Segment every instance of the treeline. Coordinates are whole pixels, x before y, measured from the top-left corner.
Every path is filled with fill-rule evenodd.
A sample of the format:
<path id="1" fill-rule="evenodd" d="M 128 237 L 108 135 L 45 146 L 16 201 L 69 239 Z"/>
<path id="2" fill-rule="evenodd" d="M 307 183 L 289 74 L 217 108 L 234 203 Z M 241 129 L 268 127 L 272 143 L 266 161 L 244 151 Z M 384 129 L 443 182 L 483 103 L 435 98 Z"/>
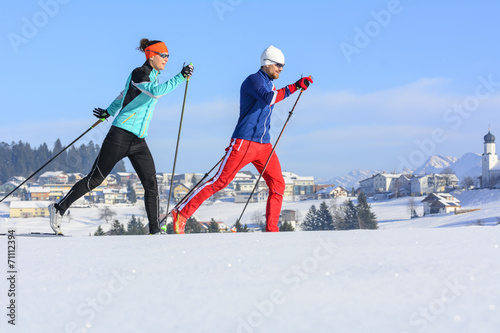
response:
<path id="1" fill-rule="evenodd" d="M 58 138 L 51 150 L 46 143 L 41 144 L 38 148 L 32 148 L 30 144 L 20 141 L 16 143 L 14 141 L 10 144 L 3 142 L 0 143 L 0 184 L 3 183 L 13 176 L 20 176 L 27 177 L 29 176 L 65 148 Z M 69 173 L 78 173 L 87 174 L 90 170 L 100 149 L 99 145 L 95 144 L 91 141 L 87 144 L 82 144 L 78 147 L 74 145 L 65 151 L 41 171 L 38 176 L 47 171 L 61 171 Z M 123 160 L 115 167 L 114 172 L 126 172 Z"/>
<path id="2" fill-rule="evenodd" d="M 325 202 L 321 202 L 318 210 L 313 204 L 310 208 L 301 225 L 303 230 L 307 231 L 326 230 L 341 230 L 364 229 L 377 229 L 378 225 L 376 215 L 371 211 L 371 207 L 368 203 L 365 194 L 361 193 L 358 197 L 358 203 L 355 205 L 351 199 L 346 200 L 342 205 L 331 205 L 329 208 Z"/>

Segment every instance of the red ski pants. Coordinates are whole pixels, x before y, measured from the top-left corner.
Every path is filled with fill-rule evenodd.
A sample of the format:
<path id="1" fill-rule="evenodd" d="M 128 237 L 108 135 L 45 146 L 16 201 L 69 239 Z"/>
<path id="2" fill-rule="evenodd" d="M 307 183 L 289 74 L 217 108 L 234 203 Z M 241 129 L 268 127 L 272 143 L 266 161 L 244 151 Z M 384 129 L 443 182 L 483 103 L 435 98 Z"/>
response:
<path id="1" fill-rule="evenodd" d="M 220 190 L 226 187 L 234 178 L 239 170 L 250 163 L 254 164 L 260 175 L 272 150 L 272 145 L 269 143 L 263 144 L 256 142 L 240 139 L 232 139 L 230 145 L 226 150 L 226 154 L 216 175 L 193 192 L 178 208 L 179 213 L 188 219 L 205 200 Z M 266 209 L 266 231 L 271 232 L 279 232 L 278 223 L 282 205 L 285 183 L 282 174 L 281 167 L 277 156 L 274 151 L 273 154 L 262 177 L 263 177 L 269 189 L 269 194 Z"/>

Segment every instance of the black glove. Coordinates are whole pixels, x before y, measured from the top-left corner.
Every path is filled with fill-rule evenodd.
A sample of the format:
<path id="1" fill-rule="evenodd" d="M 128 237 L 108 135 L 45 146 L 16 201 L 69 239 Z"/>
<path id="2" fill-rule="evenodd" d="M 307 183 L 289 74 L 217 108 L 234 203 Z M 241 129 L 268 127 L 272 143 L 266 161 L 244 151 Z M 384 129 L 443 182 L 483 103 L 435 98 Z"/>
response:
<path id="1" fill-rule="evenodd" d="M 184 66 L 181 71 L 181 73 L 184 77 L 185 78 L 192 76 L 194 70 L 194 66 L 191 64 Z"/>
<path id="2" fill-rule="evenodd" d="M 95 108 L 93 111 L 94 116 L 95 116 L 100 119 L 107 119 L 110 115 L 107 111 L 106 109 L 99 108 Z"/>

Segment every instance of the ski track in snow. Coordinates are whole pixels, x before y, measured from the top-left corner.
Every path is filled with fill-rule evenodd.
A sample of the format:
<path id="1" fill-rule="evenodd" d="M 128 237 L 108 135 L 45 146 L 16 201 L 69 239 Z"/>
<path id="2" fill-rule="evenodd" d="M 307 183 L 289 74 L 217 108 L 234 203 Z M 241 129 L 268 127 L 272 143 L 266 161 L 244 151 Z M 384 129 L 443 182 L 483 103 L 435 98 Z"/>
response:
<path id="1" fill-rule="evenodd" d="M 496 226 L 500 210 L 500 191 L 481 190 L 456 193 L 464 208 L 482 208 L 478 211 L 460 215 L 445 215 L 408 219 L 407 198 L 370 203 L 379 220 L 379 230 L 267 233 L 193 234 L 189 235 L 85 237 L 100 225 L 98 209 L 71 208 L 72 221 L 63 221 L 63 229 L 74 237 L 17 237 L 16 327 L 7 323 L 8 282 L 4 277 L 0 285 L 3 312 L 0 332 L 330 332 L 500 332 L 500 226 Z M 48 219 L 5 219 L 9 208 L 0 204 L 0 233 L 15 227 L 17 233 L 33 231 L 49 232 Z M 242 205 L 220 203 L 201 207 L 196 215 L 203 220 L 217 219 L 232 225 L 241 211 Z M 142 216 L 141 204 L 134 206 L 114 207 L 121 222 L 126 223 L 132 214 Z M 284 203 L 284 209 L 300 209 L 303 218 L 313 202 L 317 207 L 321 201 Z M 244 217 L 249 221 L 254 211 L 263 212 L 266 204 L 250 204 Z M 0 247 L 7 257 L 7 237 L 1 236 Z M 481 219 L 486 226 L 468 226 Z M 4 259 L 3 270 L 7 276 L 7 265 Z"/>

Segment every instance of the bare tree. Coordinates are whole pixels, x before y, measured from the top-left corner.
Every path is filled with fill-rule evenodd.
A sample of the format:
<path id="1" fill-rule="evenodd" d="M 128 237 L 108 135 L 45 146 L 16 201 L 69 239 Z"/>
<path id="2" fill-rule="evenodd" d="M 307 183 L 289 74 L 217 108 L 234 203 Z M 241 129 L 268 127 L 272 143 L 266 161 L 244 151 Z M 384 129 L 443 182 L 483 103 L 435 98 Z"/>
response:
<path id="1" fill-rule="evenodd" d="M 446 167 L 439 173 L 444 176 L 442 177 L 445 183 L 445 186 L 449 186 L 452 175 L 455 175 L 455 173 L 450 167 Z"/>
<path id="2" fill-rule="evenodd" d="M 295 216 L 296 224 L 299 225 L 302 219 L 301 213 L 300 210 L 296 210 L 295 213 L 296 211 Z"/>
<path id="3" fill-rule="evenodd" d="M 251 220 L 253 224 L 260 225 L 258 226 L 262 229 L 265 229 L 264 213 L 258 211 L 254 211 L 251 217 Z"/>
<path id="4" fill-rule="evenodd" d="M 408 209 L 411 218 L 415 218 L 419 216 L 418 215 L 416 211 L 417 204 L 415 199 L 414 197 L 410 197 L 408 201 Z"/>
<path id="5" fill-rule="evenodd" d="M 462 188 L 467 189 L 473 186 L 474 184 L 474 178 L 469 176 L 467 176 L 463 178 L 461 182 Z"/>
<path id="6" fill-rule="evenodd" d="M 100 219 L 104 219 L 106 222 L 107 224 L 111 219 L 112 221 L 113 217 L 117 215 L 117 213 L 109 208 L 107 205 L 99 210 L 100 214 Z"/>

